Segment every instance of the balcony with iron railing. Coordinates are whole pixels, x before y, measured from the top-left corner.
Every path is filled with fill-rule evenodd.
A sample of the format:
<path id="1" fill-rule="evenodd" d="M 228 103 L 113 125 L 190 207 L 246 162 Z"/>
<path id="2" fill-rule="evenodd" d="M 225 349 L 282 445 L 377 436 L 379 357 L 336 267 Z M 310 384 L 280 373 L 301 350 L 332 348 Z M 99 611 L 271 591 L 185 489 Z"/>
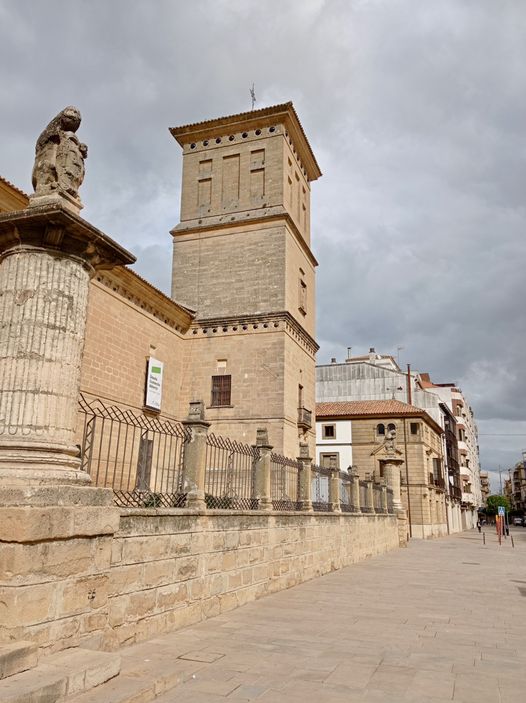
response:
<path id="1" fill-rule="evenodd" d="M 299 407 L 298 410 L 298 423 L 297 423 L 299 427 L 307 430 L 312 427 L 312 411 L 309 410 L 303 407 Z"/>

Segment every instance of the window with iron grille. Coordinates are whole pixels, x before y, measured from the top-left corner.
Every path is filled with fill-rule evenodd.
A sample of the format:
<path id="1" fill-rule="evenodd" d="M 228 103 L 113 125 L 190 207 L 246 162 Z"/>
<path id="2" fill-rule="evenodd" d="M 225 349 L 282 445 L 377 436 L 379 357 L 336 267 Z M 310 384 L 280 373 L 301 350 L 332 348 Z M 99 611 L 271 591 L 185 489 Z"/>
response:
<path id="1" fill-rule="evenodd" d="M 231 375 L 217 375 L 212 377 L 211 406 L 231 406 Z"/>

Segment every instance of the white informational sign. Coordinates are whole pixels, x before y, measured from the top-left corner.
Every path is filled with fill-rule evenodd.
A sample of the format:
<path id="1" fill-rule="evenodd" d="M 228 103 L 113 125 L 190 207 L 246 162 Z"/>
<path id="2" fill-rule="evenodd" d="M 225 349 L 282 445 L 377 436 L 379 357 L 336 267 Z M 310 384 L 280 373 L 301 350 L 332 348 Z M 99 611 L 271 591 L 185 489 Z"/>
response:
<path id="1" fill-rule="evenodd" d="M 501 516 L 505 516 L 505 510 L 504 506 L 498 506 L 498 515 Z"/>
<path id="2" fill-rule="evenodd" d="M 161 410 L 163 372 L 163 362 L 160 361 L 152 357 L 149 357 L 147 366 L 146 387 L 146 393 L 145 406 L 152 409 L 157 410 Z"/>

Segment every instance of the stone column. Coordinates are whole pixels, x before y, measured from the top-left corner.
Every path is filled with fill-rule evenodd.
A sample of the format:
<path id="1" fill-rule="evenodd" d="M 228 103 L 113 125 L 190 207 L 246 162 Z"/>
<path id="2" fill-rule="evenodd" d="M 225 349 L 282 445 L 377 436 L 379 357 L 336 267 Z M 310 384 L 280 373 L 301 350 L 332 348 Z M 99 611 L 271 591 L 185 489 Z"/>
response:
<path id="1" fill-rule="evenodd" d="M 255 497 L 258 499 L 259 509 L 269 511 L 273 509 L 271 494 L 271 455 L 273 447 L 269 443 L 268 436 L 268 432 L 266 428 L 257 429 L 256 445 L 259 450 L 259 457 L 256 462 L 255 477 Z"/>
<path id="2" fill-rule="evenodd" d="M 312 459 L 309 455 L 309 448 L 307 443 L 300 442 L 300 455 L 297 461 L 301 463 L 299 479 L 299 495 L 300 511 L 312 512 L 312 484 L 311 475 Z"/>
<path id="3" fill-rule="evenodd" d="M 351 481 L 350 487 L 351 493 L 351 500 L 352 508 L 353 512 L 357 513 L 361 513 L 360 488 L 360 482 L 359 475 L 355 468 L 356 467 L 351 467 L 350 475 Z"/>
<path id="4" fill-rule="evenodd" d="M 340 497 L 340 485 L 339 468 L 331 468 L 331 474 L 329 478 L 329 510 L 332 512 L 339 513 L 341 512 Z"/>
<path id="5" fill-rule="evenodd" d="M 383 466 L 383 474 L 386 480 L 387 486 L 393 490 L 393 505 L 395 512 L 403 508 L 401 500 L 400 473 L 400 466 L 403 461 L 395 459 L 391 460 L 388 459 L 382 462 Z"/>
<path id="6" fill-rule="evenodd" d="M 64 207 L 58 195 L 54 202 L 0 215 L 0 486 L 89 483 L 89 476 L 80 470 L 80 460 L 75 442 L 75 434 L 80 384 L 80 370 L 84 339 L 90 276 L 98 269 L 133 263 L 134 257 L 87 222 Z"/>
<path id="7" fill-rule="evenodd" d="M 404 460 L 393 458 L 388 458 L 382 461 L 384 476 L 386 480 L 387 486 L 393 490 L 393 506 L 394 512 L 397 518 L 397 522 L 399 538 L 399 543 L 401 547 L 407 546 L 407 516 L 401 500 L 400 468 Z"/>
<path id="8" fill-rule="evenodd" d="M 362 512 L 369 513 L 375 513 L 374 504 L 373 481 L 372 475 L 367 473 L 364 480 L 366 484 L 366 506 L 362 508 Z"/>
<path id="9" fill-rule="evenodd" d="M 381 499 L 382 513 L 384 514 L 388 514 L 388 506 L 387 491 L 387 487 L 385 483 L 385 478 L 380 485 L 381 495 Z"/>
<path id="10" fill-rule="evenodd" d="M 183 420 L 183 424 L 190 433 L 190 439 L 185 445 L 183 460 L 183 487 L 187 495 L 187 507 L 204 510 L 206 508 L 205 497 L 206 444 L 207 435 L 210 424 L 205 421 L 204 405 L 203 401 L 190 401 L 188 418 Z"/>

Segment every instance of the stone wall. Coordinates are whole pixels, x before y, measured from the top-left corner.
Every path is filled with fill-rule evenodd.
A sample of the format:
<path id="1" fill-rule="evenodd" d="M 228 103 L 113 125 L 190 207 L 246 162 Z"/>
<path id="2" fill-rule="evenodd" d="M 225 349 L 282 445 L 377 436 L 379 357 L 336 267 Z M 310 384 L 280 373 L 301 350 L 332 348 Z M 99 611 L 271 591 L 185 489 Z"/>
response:
<path id="1" fill-rule="evenodd" d="M 115 535 L 109 580 L 109 626 L 104 637 L 104 647 L 110 648 L 154 637 L 157 633 L 172 630 L 224 612 L 271 593 L 287 588 L 369 557 L 398 547 L 396 516 L 337 514 L 236 513 L 225 510 L 198 516 L 187 511 L 126 510 L 122 513 L 119 531 Z"/>
<path id="2" fill-rule="evenodd" d="M 113 507 L 111 490 L 87 488 L 57 487 L 0 491 L 0 643 L 30 639 L 49 652 L 76 646 L 112 649 L 188 625 L 365 558 L 398 547 L 397 517 L 388 515 L 317 514 L 210 511 L 205 514 L 190 510 L 120 509 Z"/>

